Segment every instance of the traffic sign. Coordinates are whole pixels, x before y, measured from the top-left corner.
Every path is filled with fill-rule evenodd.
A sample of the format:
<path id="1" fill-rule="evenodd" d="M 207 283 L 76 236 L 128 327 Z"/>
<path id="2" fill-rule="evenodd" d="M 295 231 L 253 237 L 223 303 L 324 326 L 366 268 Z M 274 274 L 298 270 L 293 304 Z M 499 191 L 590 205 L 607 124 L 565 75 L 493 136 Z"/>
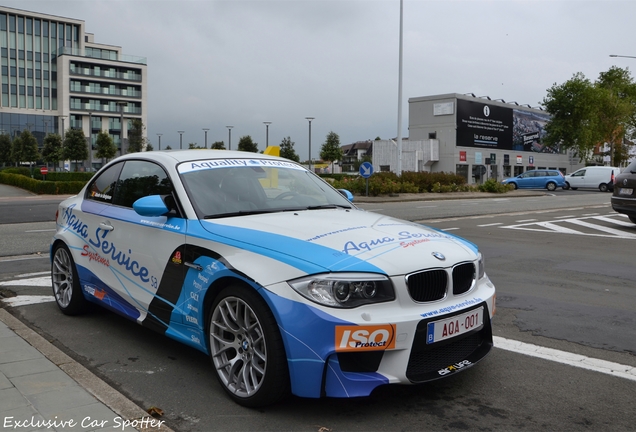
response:
<path id="1" fill-rule="evenodd" d="M 373 165 L 369 162 L 365 162 L 360 165 L 359 172 L 359 174 L 364 178 L 369 178 L 373 173 Z"/>
<path id="2" fill-rule="evenodd" d="M 48 168 L 44 166 L 45 167 L 41 167 L 40 170 L 41 175 L 47 175 L 48 173 Z"/>

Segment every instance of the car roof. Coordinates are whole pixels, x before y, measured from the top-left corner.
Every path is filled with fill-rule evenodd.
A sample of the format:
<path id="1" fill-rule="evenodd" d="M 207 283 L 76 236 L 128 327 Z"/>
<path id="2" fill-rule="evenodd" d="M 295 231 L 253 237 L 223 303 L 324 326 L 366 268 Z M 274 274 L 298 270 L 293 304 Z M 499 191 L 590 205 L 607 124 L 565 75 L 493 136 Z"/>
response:
<path id="1" fill-rule="evenodd" d="M 117 161 L 121 161 L 129 159 L 144 159 L 151 160 L 168 165 L 177 165 L 180 163 L 188 161 L 221 159 L 246 159 L 269 160 L 281 160 L 290 163 L 296 163 L 293 161 L 285 158 L 257 153 L 238 151 L 198 149 L 187 149 L 185 150 L 168 150 L 143 152 L 126 154 L 115 159 Z"/>

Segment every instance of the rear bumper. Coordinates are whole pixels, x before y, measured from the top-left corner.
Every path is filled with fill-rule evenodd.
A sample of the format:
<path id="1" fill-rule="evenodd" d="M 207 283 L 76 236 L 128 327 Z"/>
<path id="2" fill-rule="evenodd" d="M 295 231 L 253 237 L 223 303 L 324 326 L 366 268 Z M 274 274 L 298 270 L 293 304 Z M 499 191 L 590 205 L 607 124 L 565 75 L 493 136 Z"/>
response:
<path id="1" fill-rule="evenodd" d="M 612 207 L 616 212 L 632 216 L 636 216 L 636 198 L 621 197 L 613 196 L 612 195 L 611 202 Z"/>

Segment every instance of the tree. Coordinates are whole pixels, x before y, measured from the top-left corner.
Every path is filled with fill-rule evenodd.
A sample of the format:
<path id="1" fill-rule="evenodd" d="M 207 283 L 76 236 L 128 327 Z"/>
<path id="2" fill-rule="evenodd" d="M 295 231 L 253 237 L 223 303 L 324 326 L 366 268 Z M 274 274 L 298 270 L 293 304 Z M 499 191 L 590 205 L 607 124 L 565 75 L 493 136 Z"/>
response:
<path id="1" fill-rule="evenodd" d="M 203 147 L 197 144 L 199 143 L 189 143 L 188 148 L 189 149 L 202 149 L 205 147 Z"/>
<path id="2" fill-rule="evenodd" d="M 636 86 L 627 70 L 613 66 L 606 72 L 601 73 L 594 84 L 581 73 L 575 74 L 572 78 L 561 85 L 553 84 L 542 104 L 552 116 L 546 127 L 546 135 L 543 140 L 546 145 L 553 148 L 560 147 L 573 150 L 580 160 L 590 160 L 595 147 L 605 143 L 610 144 L 610 165 L 617 166 L 627 159 L 628 151 L 626 139 L 633 139 L 636 134 Z"/>
<path id="3" fill-rule="evenodd" d="M 247 135 L 240 138 L 238 145 L 238 150 L 240 151 L 244 151 L 249 152 L 258 153 L 258 144 L 253 142 L 251 136 Z"/>
<path id="4" fill-rule="evenodd" d="M 107 160 L 108 161 L 115 156 L 117 152 L 117 148 L 112 137 L 105 131 L 102 130 L 98 133 L 95 144 L 96 148 L 96 157 Z"/>
<path id="5" fill-rule="evenodd" d="M 221 150 L 225 150 L 226 149 L 223 141 L 217 141 L 213 143 L 210 148 L 213 149 Z"/>
<path id="6" fill-rule="evenodd" d="M 18 138 L 14 139 L 13 152 L 13 160 L 18 163 L 25 162 L 34 162 L 40 159 L 41 156 L 38 150 L 38 145 L 37 140 L 29 130 L 25 128 Z"/>
<path id="7" fill-rule="evenodd" d="M 88 146 L 86 138 L 82 130 L 78 129 L 71 129 L 66 132 L 63 144 L 62 155 L 63 159 L 76 162 L 75 170 L 77 171 L 77 162 L 86 160 L 88 157 Z"/>
<path id="8" fill-rule="evenodd" d="M 171 146 L 169 145 L 165 147 L 165 150 L 172 150 Z"/>
<path id="9" fill-rule="evenodd" d="M 295 153 L 294 147 L 295 143 L 291 140 L 289 136 L 287 138 L 283 138 L 280 145 L 280 156 L 294 161 L 299 163 L 300 159 L 296 152 Z"/>
<path id="10" fill-rule="evenodd" d="M 11 156 L 12 148 L 11 141 L 9 135 L 3 132 L 0 136 L 0 162 L 5 166 L 13 161 Z"/>
<path id="11" fill-rule="evenodd" d="M 128 148 L 127 152 L 130 153 L 140 152 L 144 150 L 144 147 L 146 143 L 146 139 L 144 137 L 144 132 L 146 128 L 142 121 L 139 119 L 133 119 L 131 122 L 131 128 L 128 134 Z"/>
<path id="12" fill-rule="evenodd" d="M 42 152 L 42 158 L 47 164 L 50 163 L 57 164 L 62 158 L 62 140 L 60 135 L 56 133 L 48 133 L 44 139 L 44 144 Z"/>
<path id="13" fill-rule="evenodd" d="M 332 131 L 327 134 L 326 139 L 321 148 L 320 155 L 321 159 L 325 161 L 331 162 L 333 164 L 334 161 L 338 161 L 342 159 L 343 153 L 340 144 L 339 136 L 334 132 Z M 333 165 L 332 167 L 332 173 L 333 171 Z"/>
<path id="14" fill-rule="evenodd" d="M 154 151 L 154 149 L 153 145 L 149 142 L 147 142 L 146 146 L 146 150 L 144 151 Z"/>

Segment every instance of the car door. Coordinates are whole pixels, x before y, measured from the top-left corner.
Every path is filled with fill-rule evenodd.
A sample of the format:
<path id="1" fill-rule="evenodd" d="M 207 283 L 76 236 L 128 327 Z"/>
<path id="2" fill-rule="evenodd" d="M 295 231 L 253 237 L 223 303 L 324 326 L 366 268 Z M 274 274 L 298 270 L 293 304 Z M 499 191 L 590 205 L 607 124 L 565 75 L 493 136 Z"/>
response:
<path id="1" fill-rule="evenodd" d="M 155 195 L 169 196 L 174 199 L 172 183 L 162 167 L 153 162 L 140 160 L 127 160 L 102 173 L 89 187 L 84 212 L 94 232 L 89 238 L 87 246 L 89 252 L 99 257 L 100 264 L 91 265 L 97 279 L 93 288 L 107 307 L 140 322 L 147 317 L 150 303 L 154 300 L 165 269 L 172 257 L 172 252 L 185 242 L 185 221 L 175 209 L 167 215 L 158 217 L 139 216 L 132 207 L 133 203 L 142 196 Z M 98 190 L 109 183 L 108 193 Z M 117 179 L 113 187 L 112 182 L 113 178 Z"/>
<path id="2" fill-rule="evenodd" d="M 581 187 L 585 187 L 585 179 L 586 169 L 579 169 L 570 175 L 568 182 L 570 185 L 570 187 L 577 188 Z"/>

